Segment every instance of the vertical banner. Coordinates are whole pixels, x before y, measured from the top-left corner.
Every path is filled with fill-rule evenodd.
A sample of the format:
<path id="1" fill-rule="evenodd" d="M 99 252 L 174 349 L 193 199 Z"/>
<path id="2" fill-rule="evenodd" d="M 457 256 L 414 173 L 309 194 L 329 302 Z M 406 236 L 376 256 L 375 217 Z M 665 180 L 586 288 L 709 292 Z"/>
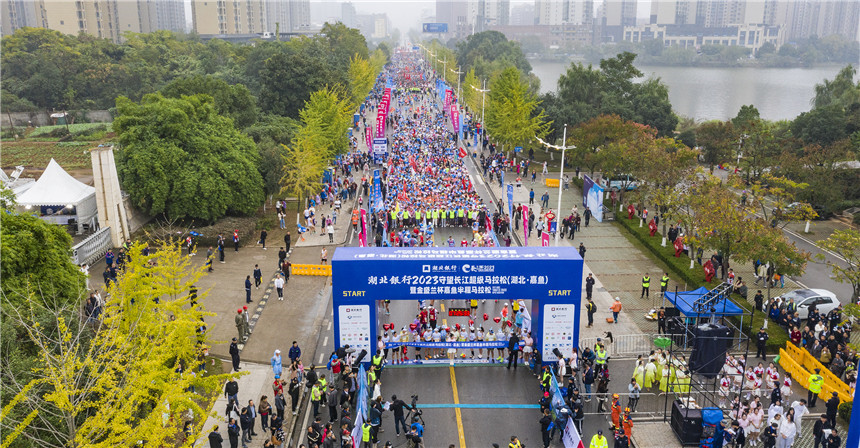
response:
<path id="1" fill-rule="evenodd" d="M 362 208 L 360 216 L 361 227 L 359 235 L 359 247 L 367 247 L 366 219 L 366 210 Z"/>
<path id="2" fill-rule="evenodd" d="M 374 211 L 378 211 L 383 210 L 384 206 L 381 191 L 381 178 L 379 169 L 375 169 L 373 173 L 373 186 L 372 209 Z"/>
<path id="3" fill-rule="evenodd" d="M 548 231 L 544 231 L 541 235 L 541 245 L 542 247 L 546 247 L 550 246 L 550 234 Z"/>
<path id="4" fill-rule="evenodd" d="M 459 131 L 460 127 L 459 120 L 460 120 L 459 113 L 459 109 L 456 103 L 451 104 L 451 112 L 450 110 L 452 125 L 453 129 L 458 133 L 458 137 L 461 137 Z"/>
<path id="5" fill-rule="evenodd" d="M 369 130 L 365 127 L 366 144 L 369 150 L 371 149 L 371 143 L 374 133 L 373 129 Z"/>
<path id="6" fill-rule="evenodd" d="M 385 135 L 385 115 L 380 112 L 377 116 L 376 125 L 376 133 L 375 138 L 383 138 Z"/>
<path id="7" fill-rule="evenodd" d="M 444 95 L 444 106 L 447 110 L 449 108 L 451 104 L 452 94 L 452 90 L 448 89 L 446 89 Z"/>
<path id="8" fill-rule="evenodd" d="M 514 188 L 513 184 L 508 184 L 507 187 L 507 196 L 509 216 L 512 221 L 513 219 L 513 200 Z"/>
<path id="9" fill-rule="evenodd" d="M 522 211 L 523 226 L 524 236 L 524 246 L 528 246 L 528 235 L 529 231 L 528 226 L 528 214 L 529 216 L 528 206 L 524 205 Z"/>
<path id="10" fill-rule="evenodd" d="M 593 218 L 602 223 L 603 213 L 603 205 L 604 189 L 598 183 L 594 181 L 587 175 L 583 175 L 583 186 L 582 190 L 583 194 L 583 205 L 591 211 Z"/>

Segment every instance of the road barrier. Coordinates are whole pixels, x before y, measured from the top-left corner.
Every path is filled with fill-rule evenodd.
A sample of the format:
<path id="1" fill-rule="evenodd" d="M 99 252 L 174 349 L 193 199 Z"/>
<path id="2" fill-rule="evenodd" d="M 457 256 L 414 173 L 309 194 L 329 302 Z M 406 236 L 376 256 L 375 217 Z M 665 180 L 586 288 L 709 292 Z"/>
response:
<path id="1" fill-rule="evenodd" d="M 853 393 L 847 385 L 816 359 L 805 349 L 796 346 L 790 342 L 786 342 L 786 349 L 780 349 L 780 356 L 779 363 L 781 367 L 790 373 L 795 381 L 805 388 L 807 387 L 810 374 L 816 368 L 820 369 L 820 374 L 824 379 L 819 397 L 825 401 L 831 397 L 833 392 L 837 392 L 841 402 L 853 402 Z"/>
<path id="2" fill-rule="evenodd" d="M 331 276 L 332 274 L 331 265 L 320 265 L 298 264 L 292 264 L 291 269 L 291 274 L 294 275 L 326 276 Z"/>
<path id="3" fill-rule="evenodd" d="M 607 351 L 608 356 L 621 357 L 635 357 L 639 355 L 648 355 L 651 350 L 655 349 L 654 339 L 661 335 L 649 334 L 628 334 L 614 336 L 611 343 L 607 337 L 601 338 Z M 597 338 L 584 338 L 579 342 L 580 349 L 587 347 L 594 348 Z"/>

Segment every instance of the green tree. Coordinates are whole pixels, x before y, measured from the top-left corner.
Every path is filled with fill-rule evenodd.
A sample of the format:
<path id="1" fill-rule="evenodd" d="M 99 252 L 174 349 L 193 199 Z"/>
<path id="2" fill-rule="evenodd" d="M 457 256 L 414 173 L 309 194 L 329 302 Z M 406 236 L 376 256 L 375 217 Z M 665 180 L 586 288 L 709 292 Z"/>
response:
<path id="1" fill-rule="evenodd" d="M 75 302 L 86 290 L 86 280 L 84 274 L 71 262 L 70 252 L 72 240 L 63 227 L 51 224 L 31 214 L 13 214 L 0 212 L 0 220 L 3 261 L 0 265 L 0 283 L 4 299 L 14 305 L 20 305 L 29 299 L 31 293 L 38 292 L 37 300 L 46 297 L 63 304 Z"/>
<path id="2" fill-rule="evenodd" d="M 364 102 L 374 85 L 379 71 L 382 67 L 375 67 L 370 60 L 359 57 L 355 57 L 350 61 L 349 72 L 349 83 L 352 106 L 356 108 Z"/>
<path id="3" fill-rule="evenodd" d="M 226 81 L 210 76 L 195 75 L 190 77 L 176 79 L 164 87 L 161 91 L 162 95 L 169 98 L 178 98 L 184 95 L 206 94 L 213 97 L 216 110 L 220 115 L 231 118 L 237 128 L 242 129 L 256 122 L 257 118 L 256 100 L 243 84 L 229 85 Z"/>
<path id="4" fill-rule="evenodd" d="M 830 145 L 837 141 L 847 137 L 846 129 L 848 124 L 844 109 L 839 104 L 831 104 L 825 106 L 817 107 L 810 111 L 802 113 L 792 122 L 791 129 L 793 134 L 808 144 L 817 144 L 825 146 Z"/>
<path id="5" fill-rule="evenodd" d="M 852 298 L 851 302 L 856 302 L 860 297 L 860 232 L 852 229 L 834 231 L 827 239 L 817 242 L 816 245 L 825 250 L 835 253 L 841 257 L 845 262 L 844 266 L 839 264 L 831 263 L 827 263 L 831 268 L 835 280 L 841 283 L 847 283 L 851 285 L 853 290 Z M 820 254 L 816 256 L 820 261 L 825 259 L 824 254 Z"/>
<path id="6" fill-rule="evenodd" d="M 497 31 L 484 31 L 484 32 L 472 34 L 457 44 L 457 50 L 456 63 L 466 70 L 475 67 L 479 78 L 488 77 L 491 73 L 477 69 L 479 60 L 484 61 L 491 64 L 496 61 L 502 62 L 503 66 L 512 65 L 524 75 L 528 74 L 531 70 L 531 66 L 517 42 L 508 40 L 505 35 Z M 449 65 L 454 64 L 453 60 L 449 58 Z"/>
<path id="7" fill-rule="evenodd" d="M 293 51 L 287 53 L 279 53 L 266 60 L 260 76 L 262 86 L 259 99 L 260 106 L 263 111 L 293 118 L 298 118 L 300 110 L 312 93 L 331 83 L 331 69 L 325 62 L 324 58 L 312 56 L 303 52 Z"/>
<path id="8" fill-rule="evenodd" d="M 352 114 L 353 108 L 344 89 L 338 86 L 331 88 L 327 87 L 313 93 L 300 113 L 303 126 L 300 133 L 311 134 L 320 138 L 324 149 L 324 156 L 329 160 L 348 151 L 349 143 L 347 132 L 352 120 Z"/>
<path id="9" fill-rule="evenodd" d="M 713 173 L 713 167 L 726 162 L 730 160 L 733 152 L 739 142 L 733 125 L 731 121 L 711 121 L 701 124 L 696 130 L 696 139 L 697 145 L 701 148 L 704 161 L 711 173 Z"/>
<path id="10" fill-rule="evenodd" d="M 852 65 L 848 65 L 841 70 L 832 80 L 825 80 L 821 83 L 815 85 L 815 95 L 812 101 L 814 108 L 820 108 L 836 104 L 843 107 L 847 107 L 855 103 L 860 103 L 860 81 L 854 82 L 857 71 Z"/>
<path id="11" fill-rule="evenodd" d="M 163 243 L 151 255 L 143 255 L 143 245 L 135 245 L 117 283 L 106 294 L 103 318 L 85 326 L 79 324 L 79 304 L 55 305 L 39 305 L 51 300 L 31 300 L 4 316 L 24 328 L 30 342 L 37 348 L 39 363 L 34 370 L 35 379 L 23 384 L 15 378 L 3 386 L 27 397 L 17 405 L 36 414 L 25 434 L 35 446 L 114 447 L 142 444 L 154 446 L 191 446 L 201 432 L 214 397 L 208 402 L 194 391 L 210 394 L 218 390 L 227 375 L 195 375 L 198 358 L 207 340 L 206 331 L 199 331 L 202 318 L 213 315 L 202 307 L 207 292 L 199 293 L 194 306 L 189 303 L 189 290 L 204 274 L 204 267 L 192 268 L 190 260 L 182 255 L 178 244 Z M 191 437 L 176 440 L 186 420 L 192 422 Z M 36 316 L 50 316 L 55 325 L 47 328 Z M 4 420 L 4 426 L 18 423 Z"/>
<path id="12" fill-rule="evenodd" d="M 113 125 L 122 148 L 118 153 L 118 171 L 125 190 L 129 192 L 132 203 L 153 215 L 164 215 L 173 219 L 187 217 L 212 222 L 228 214 L 250 214 L 263 202 L 263 183 L 256 165 L 258 155 L 253 140 L 237 131 L 230 120 L 217 114 L 208 95 L 185 96 L 179 99 L 165 98 L 158 93 L 144 96 L 139 105 L 124 97 L 117 98 L 118 116 Z"/>
<path id="13" fill-rule="evenodd" d="M 559 78 L 557 92 L 548 94 L 543 97 L 548 117 L 557 124 L 552 136 L 559 137 L 559 123 L 566 123 L 572 125 L 587 121 L 599 115 L 618 115 L 623 119 L 638 122 L 656 129 L 660 136 L 667 136 L 673 133 L 679 120 L 672 111 L 667 88 L 659 79 L 650 79 L 638 84 L 634 81 L 644 75 L 634 65 L 635 53 L 623 52 L 614 57 L 600 60 L 600 71 L 590 65 L 572 64 L 564 74 Z"/>
<path id="14" fill-rule="evenodd" d="M 524 146 L 536 142 L 535 137 L 541 138 L 545 136 L 550 123 L 547 123 L 545 114 L 539 107 L 539 102 L 536 96 L 529 91 L 528 84 L 524 82 L 520 73 L 515 67 L 509 67 L 491 82 L 489 97 L 489 105 L 486 109 L 486 129 L 491 136 L 498 141 L 509 146 Z"/>
<path id="15" fill-rule="evenodd" d="M 759 111 L 752 105 L 743 105 L 740 109 L 736 117 L 731 120 L 733 125 L 738 129 L 745 130 L 757 124 L 761 120 Z"/>

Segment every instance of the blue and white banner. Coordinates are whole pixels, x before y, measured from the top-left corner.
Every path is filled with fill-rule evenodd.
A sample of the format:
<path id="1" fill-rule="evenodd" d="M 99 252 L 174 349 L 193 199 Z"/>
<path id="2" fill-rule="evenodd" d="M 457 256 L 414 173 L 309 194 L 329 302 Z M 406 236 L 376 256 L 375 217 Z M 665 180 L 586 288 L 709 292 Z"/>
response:
<path id="1" fill-rule="evenodd" d="M 373 190 L 371 211 L 378 211 L 383 209 L 384 207 L 381 191 L 381 177 L 379 169 L 375 169 L 373 173 L 373 182 L 372 186 Z"/>
<path id="2" fill-rule="evenodd" d="M 598 222 L 602 222 L 603 214 L 603 205 L 604 189 L 598 183 L 594 181 L 587 175 L 583 175 L 583 205 L 591 211 L 592 215 Z"/>
<path id="3" fill-rule="evenodd" d="M 514 188 L 513 184 L 508 184 L 507 187 L 507 195 L 509 214 L 510 219 L 513 220 L 513 200 Z"/>

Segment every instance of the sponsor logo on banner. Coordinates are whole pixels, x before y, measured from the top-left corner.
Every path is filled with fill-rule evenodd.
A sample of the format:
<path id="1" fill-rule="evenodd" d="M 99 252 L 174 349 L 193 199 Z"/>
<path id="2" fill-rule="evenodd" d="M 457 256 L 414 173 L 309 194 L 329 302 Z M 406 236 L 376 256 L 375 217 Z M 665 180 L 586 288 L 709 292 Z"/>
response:
<path id="1" fill-rule="evenodd" d="M 550 237 L 549 232 L 545 231 L 544 231 L 541 236 L 541 246 L 546 247 L 550 246 Z"/>
<path id="2" fill-rule="evenodd" d="M 564 431 L 562 436 L 562 440 L 565 448 L 585 448 L 584 445 L 572 419 L 568 419 L 567 425 L 565 426 Z"/>

